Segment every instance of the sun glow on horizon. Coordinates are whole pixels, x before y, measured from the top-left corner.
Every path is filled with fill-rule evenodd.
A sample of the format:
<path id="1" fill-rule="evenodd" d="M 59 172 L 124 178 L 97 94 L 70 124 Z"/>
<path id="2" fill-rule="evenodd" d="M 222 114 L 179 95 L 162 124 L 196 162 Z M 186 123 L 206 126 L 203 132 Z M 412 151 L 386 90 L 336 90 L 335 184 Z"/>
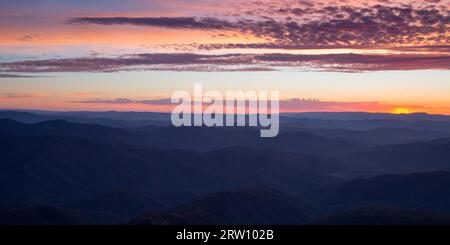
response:
<path id="1" fill-rule="evenodd" d="M 410 109 L 406 108 L 398 107 L 400 108 L 396 108 L 391 112 L 394 114 L 409 114 L 413 113 Z"/>

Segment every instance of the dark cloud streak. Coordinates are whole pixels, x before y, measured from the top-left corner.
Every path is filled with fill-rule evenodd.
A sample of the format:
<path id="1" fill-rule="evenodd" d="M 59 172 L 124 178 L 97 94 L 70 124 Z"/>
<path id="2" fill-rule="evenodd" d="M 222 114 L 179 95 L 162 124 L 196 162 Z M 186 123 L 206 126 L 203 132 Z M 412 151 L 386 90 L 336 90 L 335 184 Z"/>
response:
<path id="1" fill-rule="evenodd" d="M 278 54 L 274 53 L 268 54 L 236 54 L 214 55 L 204 55 L 188 53 L 167 53 L 165 54 L 137 54 L 122 56 L 114 58 L 95 58 L 89 57 L 83 58 L 36 60 L 4 63 L 0 63 L 0 72 L 9 72 L 32 73 L 44 72 L 48 73 L 55 72 L 112 72 L 132 70 L 156 70 L 205 72 L 220 71 L 270 71 L 283 69 L 283 67 L 300 70 L 338 71 L 345 72 L 356 72 L 390 70 L 442 69 L 450 70 L 450 55 L 416 55 L 412 54 L 392 55 L 335 54 L 309 55 Z"/>
<path id="2" fill-rule="evenodd" d="M 0 73 L 0 78 L 49 78 L 52 76 L 34 76 L 26 75 L 14 74 L 10 74 Z"/>
<path id="3" fill-rule="evenodd" d="M 120 17 L 109 17 L 105 18 L 87 17 L 83 17 L 81 18 L 75 18 L 68 21 L 68 24 L 87 24 L 110 25 L 130 25 L 149 26 L 169 28 L 178 29 L 201 29 L 205 30 L 216 29 L 220 30 L 236 28 L 235 25 L 227 21 L 216 18 L 210 17 L 201 18 L 187 17 L 144 17 L 140 18 Z"/>

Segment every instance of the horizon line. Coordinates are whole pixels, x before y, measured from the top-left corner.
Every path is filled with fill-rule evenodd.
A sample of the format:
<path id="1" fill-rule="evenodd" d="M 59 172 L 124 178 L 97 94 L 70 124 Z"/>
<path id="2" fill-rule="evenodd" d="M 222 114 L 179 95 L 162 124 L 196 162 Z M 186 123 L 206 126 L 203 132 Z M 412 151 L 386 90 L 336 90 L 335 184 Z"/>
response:
<path id="1" fill-rule="evenodd" d="M 36 112 L 44 112 L 55 113 L 59 112 L 63 113 L 86 112 L 99 112 L 99 113 L 103 112 L 124 113 L 144 113 L 167 114 L 171 114 L 171 112 L 151 111 L 115 110 L 63 110 L 41 109 L 27 109 L 19 108 L 15 109 L 7 108 L 0 108 L 0 111 L 4 111 L 27 112 L 31 113 Z M 424 112 L 399 113 L 385 112 L 378 112 L 356 111 L 301 111 L 297 112 L 293 111 L 289 111 L 287 112 L 279 112 L 278 114 L 295 114 L 318 113 L 353 113 L 376 114 L 383 114 L 403 116 L 408 115 L 419 115 L 440 116 L 450 116 L 450 114 L 439 114 Z M 223 115 L 227 115 L 227 113 L 220 113 Z M 251 114 L 245 113 L 246 116 Z M 261 113 L 255 113 L 258 114 L 263 114 Z M 194 112 L 190 114 L 195 114 Z"/>

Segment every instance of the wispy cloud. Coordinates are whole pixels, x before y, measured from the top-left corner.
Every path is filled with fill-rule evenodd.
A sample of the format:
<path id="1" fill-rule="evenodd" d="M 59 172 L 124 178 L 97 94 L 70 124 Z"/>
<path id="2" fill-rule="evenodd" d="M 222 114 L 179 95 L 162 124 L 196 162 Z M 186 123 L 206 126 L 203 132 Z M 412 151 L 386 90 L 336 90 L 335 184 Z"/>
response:
<path id="1" fill-rule="evenodd" d="M 25 93 L 14 93 L 10 92 L 12 93 L 0 93 L 0 100 L 9 100 L 26 99 L 35 98 L 48 96 L 47 94 L 35 92 Z"/>
<path id="2" fill-rule="evenodd" d="M 76 92 L 72 92 L 68 93 L 68 95 L 78 97 L 90 97 L 95 96 L 99 94 L 98 92 L 91 92 L 80 91 Z"/>
<path id="3" fill-rule="evenodd" d="M 396 104 L 374 101 L 323 101 L 316 99 L 307 99 L 293 98 L 291 99 L 283 99 L 279 101 L 280 111 L 285 112 L 323 111 L 355 111 L 378 112 L 382 111 L 389 112 L 393 111 L 398 108 L 406 108 L 412 112 L 418 112 L 427 111 L 435 109 L 443 109 L 441 108 L 431 108 L 419 105 L 403 104 Z M 152 106 L 162 106 L 169 109 L 175 105 L 171 103 L 170 98 L 148 99 L 133 99 L 127 98 L 105 99 L 98 98 L 94 99 L 72 101 L 72 103 L 95 104 L 113 104 L 117 105 L 132 104 L 136 104 Z M 204 104 L 205 107 L 211 104 Z M 221 104 L 225 104 L 224 100 Z"/>
<path id="4" fill-rule="evenodd" d="M 170 98 L 154 99 L 140 100 L 125 98 L 105 99 L 97 98 L 95 99 L 81 100 L 77 101 L 73 101 L 71 102 L 76 103 L 97 104 L 95 103 L 104 104 L 136 104 L 155 105 L 171 105 L 171 101 Z"/>
<path id="5" fill-rule="evenodd" d="M 39 38 L 41 37 L 37 34 L 29 33 L 31 34 L 26 34 L 15 38 L 16 40 L 23 41 L 29 41 L 34 40 Z"/>

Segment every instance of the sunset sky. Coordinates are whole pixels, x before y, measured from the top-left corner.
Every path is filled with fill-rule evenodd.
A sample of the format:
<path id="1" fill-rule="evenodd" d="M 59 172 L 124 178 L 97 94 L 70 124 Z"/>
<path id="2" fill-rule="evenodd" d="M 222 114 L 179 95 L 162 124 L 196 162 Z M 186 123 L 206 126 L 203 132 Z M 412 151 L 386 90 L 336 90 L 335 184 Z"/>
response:
<path id="1" fill-rule="evenodd" d="M 368 0 L 364 1 L 342 0 L 338 1 L 270 0 L 241 1 L 235 0 L 131 0 L 127 1 L 115 0 L 1 0 L 0 8 L 0 108 L 11 109 L 170 111 L 170 95 L 177 90 L 192 90 L 194 82 L 202 82 L 205 90 L 280 90 L 282 111 L 356 111 L 401 113 L 422 112 L 450 115 L 450 0 L 420 0 L 414 1 Z"/>

